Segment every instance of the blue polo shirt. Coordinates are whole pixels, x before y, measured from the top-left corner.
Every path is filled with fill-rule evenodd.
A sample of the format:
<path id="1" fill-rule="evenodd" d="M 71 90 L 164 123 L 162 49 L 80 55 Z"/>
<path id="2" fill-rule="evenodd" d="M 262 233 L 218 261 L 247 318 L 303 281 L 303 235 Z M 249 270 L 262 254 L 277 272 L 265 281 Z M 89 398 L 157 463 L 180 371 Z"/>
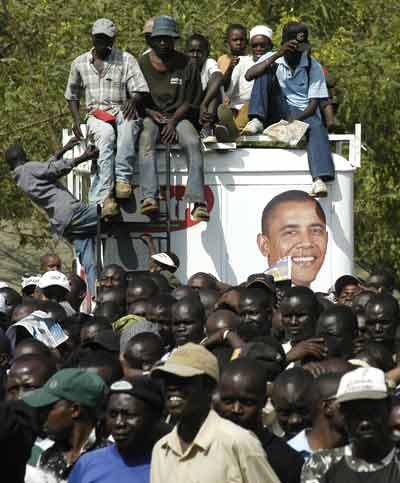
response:
<path id="1" fill-rule="evenodd" d="M 277 65 L 276 76 L 280 85 L 282 93 L 285 97 L 289 105 L 298 108 L 302 110 L 306 109 L 311 99 L 321 99 L 329 97 L 324 74 L 321 66 L 317 60 L 311 57 L 311 64 L 308 82 L 307 68 L 309 61 L 307 53 L 303 53 L 299 63 L 293 72 L 283 57 L 278 58 L 274 63 Z M 264 61 L 274 54 L 269 52 L 259 59 L 257 63 Z"/>
<path id="2" fill-rule="evenodd" d="M 140 461 L 125 462 L 120 455 L 115 445 L 88 452 L 81 456 L 76 463 L 68 479 L 68 483 L 149 483 L 150 479 L 150 456 Z"/>

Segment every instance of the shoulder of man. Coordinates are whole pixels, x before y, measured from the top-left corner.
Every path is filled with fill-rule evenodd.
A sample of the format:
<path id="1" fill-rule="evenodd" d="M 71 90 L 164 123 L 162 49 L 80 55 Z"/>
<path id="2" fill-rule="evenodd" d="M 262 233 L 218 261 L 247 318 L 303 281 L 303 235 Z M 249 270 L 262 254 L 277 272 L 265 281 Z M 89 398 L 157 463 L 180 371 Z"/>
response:
<path id="1" fill-rule="evenodd" d="M 86 63 L 91 54 L 91 51 L 88 51 L 83 53 L 78 56 L 72 61 L 72 65 L 83 64 L 81 63 Z"/>
<path id="2" fill-rule="evenodd" d="M 337 448 L 317 451 L 311 455 L 304 465 L 302 471 L 301 481 L 305 483 L 318 483 L 323 476 L 329 469 L 332 465 L 339 461 L 345 454 L 345 447 L 341 447 Z"/>

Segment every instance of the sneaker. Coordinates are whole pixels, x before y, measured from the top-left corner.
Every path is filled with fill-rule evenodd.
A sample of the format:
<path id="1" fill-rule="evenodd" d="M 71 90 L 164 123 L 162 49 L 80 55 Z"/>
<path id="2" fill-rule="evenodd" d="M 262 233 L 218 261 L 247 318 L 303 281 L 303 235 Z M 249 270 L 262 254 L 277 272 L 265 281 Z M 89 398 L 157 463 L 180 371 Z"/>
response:
<path id="1" fill-rule="evenodd" d="M 218 108 L 217 113 L 219 121 L 219 125 L 224 126 L 227 130 L 227 139 L 223 142 L 234 142 L 239 136 L 240 132 L 235 123 L 234 117 L 232 112 L 230 108 L 221 104 Z M 215 129 L 215 134 L 218 140 L 217 125 Z"/>
<path id="2" fill-rule="evenodd" d="M 255 135 L 263 132 L 264 128 L 263 124 L 259 119 L 255 118 L 252 118 L 242 130 L 242 134 L 247 135 Z"/>
<path id="3" fill-rule="evenodd" d="M 118 199 L 128 199 L 131 195 L 132 191 L 132 187 L 130 183 L 122 181 L 117 181 L 115 187 L 115 197 Z"/>
<path id="4" fill-rule="evenodd" d="M 116 216 L 120 214 L 120 209 L 115 199 L 111 197 L 110 197 L 104 200 L 101 212 L 101 218 L 108 218 Z"/>
<path id="5" fill-rule="evenodd" d="M 203 221 L 208 222 L 210 217 L 208 209 L 206 204 L 201 203 L 195 203 L 194 207 L 191 213 L 192 218 L 197 221 Z"/>
<path id="6" fill-rule="evenodd" d="M 153 198 L 147 198 L 143 200 L 142 200 L 140 204 L 140 213 L 144 215 L 148 215 L 149 216 L 157 214 L 159 211 L 159 207 L 157 201 Z"/>
<path id="7" fill-rule="evenodd" d="M 328 190 L 326 185 L 324 181 L 320 178 L 316 178 L 313 183 L 311 189 L 310 196 L 317 198 L 322 198 L 327 197 L 328 193 Z"/>

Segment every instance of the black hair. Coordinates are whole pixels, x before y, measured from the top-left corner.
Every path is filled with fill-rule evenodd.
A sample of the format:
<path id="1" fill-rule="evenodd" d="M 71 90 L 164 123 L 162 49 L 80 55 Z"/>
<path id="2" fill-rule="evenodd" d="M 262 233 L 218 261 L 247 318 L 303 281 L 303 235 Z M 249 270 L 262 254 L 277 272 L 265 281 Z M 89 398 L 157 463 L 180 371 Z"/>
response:
<path id="1" fill-rule="evenodd" d="M 53 355 L 50 349 L 50 348 L 40 341 L 36 339 L 32 338 L 26 338 L 17 344 L 16 349 L 20 348 L 20 346 L 30 345 L 32 347 L 36 347 L 34 348 L 38 349 L 38 353 L 42 354 L 42 355 L 51 359 L 53 359 Z"/>
<path id="2" fill-rule="evenodd" d="M 49 356 L 44 353 L 38 354 L 23 354 L 16 358 L 12 360 L 11 366 L 17 363 L 21 363 L 23 364 L 33 362 L 40 362 L 44 368 L 45 378 L 47 380 L 54 374 L 58 371 L 56 365 L 54 358 Z"/>
<path id="3" fill-rule="evenodd" d="M 394 272 L 390 269 L 386 267 L 378 267 L 371 271 L 371 272 L 367 280 L 367 285 L 369 279 L 374 276 L 378 276 L 383 278 L 384 284 L 384 288 L 391 292 L 392 291 L 394 290 L 396 283 L 396 277 Z"/>
<path id="4" fill-rule="evenodd" d="M 282 389 L 290 386 L 292 391 L 294 390 L 297 394 L 306 397 L 311 403 L 314 399 L 316 395 L 315 390 L 315 383 L 314 378 L 311 373 L 300 367 L 293 367 L 295 368 L 288 369 L 282 372 L 275 380 L 272 392 L 272 400 L 277 399 L 279 393 Z"/>
<path id="5" fill-rule="evenodd" d="M 133 363 L 130 351 L 133 345 L 138 344 L 148 344 L 154 346 L 159 356 L 157 359 L 158 361 L 162 357 L 164 352 L 163 350 L 163 346 L 161 338 L 157 334 L 150 332 L 141 332 L 132 337 L 126 344 L 124 350 L 124 356 L 129 365 Z"/>
<path id="6" fill-rule="evenodd" d="M 97 326 L 101 329 L 112 329 L 112 326 L 110 322 L 104 317 L 100 316 L 94 316 L 96 315 L 92 316 L 89 316 L 85 317 L 82 323 L 81 328 L 81 329 L 86 328 L 90 326 L 96 325 Z"/>
<path id="7" fill-rule="evenodd" d="M 201 44 L 202 48 L 207 52 L 207 56 L 210 50 L 210 47 L 208 39 L 204 36 L 200 34 L 194 33 L 187 39 L 186 44 L 186 50 L 188 50 L 189 46 L 192 41 L 197 41 Z M 170 253 L 167 254 L 170 256 Z"/>
<path id="8" fill-rule="evenodd" d="M 246 39 L 247 37 L 247 29 L 244 25 L 237 23 L 231 23 L 233 24 L 229 24 L 226 31 L 226 41 L 229 37 L 229 36 L 233 31 L 238 30 L 244 32 Z"/>
<path id="9" fill-rule="evenodd" d="M 137 294 L 133 296 L 135 297 L 134 302 L 141 300 L 148 299 L 158 293 L 158 287 L 155 281 L 147 274 L 141 274 L 141 275 L 131 280 L 129 280 L 127 288 L 131 290 L 136 290 Z"/>
<path id="10" fill-rule="evenodd" d="M 171 286 L 170 286 L 168 281 L 165 276 L 161 273 L 159 272 L 150 272 L 149 274 L 149 278 L 156 284 L 159 292 L 162 293 L 170 293 L 171 291 Z"/>
<path id="11" fill-rule="evenodd" d="M 4 295 L 6 300 L 7 305 L 14 307 L 22 303 L 22 297 L 17 291 L 10 287 L 3 287 L 1 288 L 0 289 L 0 293 Z"/>
<path id="12" fill-rule="evenodd" d="M 284 299 L 294 297 L 304 297 L 308 298 L 311 304 L 311 308 L 316 320 L 322 311 L 322 307 L 319 302 L 315 294 L 310 288 L 302 286 L 296 286 L 290 288 L 286 290 L 283 298 L 281 302 L 281 305 Z"/>
<path id="13" fill-rule="evenodd" d="M 65 275 L 69 278 L 73 279 L 73 282 L 77 284 L 78 286 L 78 290 L 81 292 L 86 292 L 87 290 L 87 285 L 85 281 L 78 275 L 74 272 L 66 272 Z"/>
<path id="14" fill-rule="evenodd" d="M 294 21 L 291 21 L 284 25 L 282 33 L 282 43 L 284 43 L 290 40 L 295 40 L 298 33 L 304 33 L 305 35 L 304 41 L 307 42 L 308 40 L 308 27 L 303 23 L 298 22 Z"/>
<path id="15" fill-rule="evenodd" d="M 77 367 L 82 369 L 96 367 L 109 367 L 111 370 L 111 383 L 112 383 L 122 378 L 122 368 L 117 354 L 104 349 L 98 349 L 94 350 L 87 348 L 80 348 L 75 355 L 74 362 Z"/>
<path id="16" fill-rule="evenodd" d="M 13 169 L 17 166 L 22 162 L 26 162 L 27 158 L 26 154 L 21 144 L 20 143 L 16 143 L 11 146 L 7 149 L 5 153 L 5 157 L 6 161 L 11 169 Z"/>
<path id="17" fill-rule="evenodd" d="M 120 305 L 115 302 L 104 302 L 97 305 L 94 311 L 94 314 L 96 317 L 99 316 L 106 318 L 111 323 L 117 320 L 124 315 L 125 311 L 121 307 Z"/>
<path id="18" fill-rule="evenodd" d="M 302 203 L 311 202 L 315 204 L 316 211 L 319 218 L 326 224 L 326 217 L 324 212 L 320 204 L 316 199 L 312 197 L 307 193 L 303 191 L 299 190 L 289 190 L 279 194 L 270 200 L 264 208 L 262 213 L 261 222 L 261 229 L 263 234 L 268 234 L 268 227 L 270 219 L 274 210 L 281 204 L 289 202 L 298 202 Z"/>
<path id="19" fill-rule="evenodd" d="M 190 286 L 190 281 L 191 281 L 196 278 L 200 278 L 207 281 L 208 285 L 207 289 L 208 288 L 216 290 L 218 290 L 217 283 L 218 282 L 216 278 L 212 275 L 208 273 L 202 272 L 197 272 L 190 277 L 188 281 L 188 285 Z"/>
<path id="20" fill-rule="evenodd" d="M 394 366 L 393 357 L 391 351 L 383 345 L 379 343 L 369 342 L 362 351 L 357 354 L 357 358 L 364 359 L 373 367 L 379 368 L 385 373 L 391 370 Z"/>
<path id="21" fill-rule="evenodd" d="M 245 373 L 245 374 L 249 380 L 252 375 L 256 384 L 256 391 L 262 401 L 265 402 L 266 397 L 267 385 L 267 374 L 265 369 L 263 365 L 257 360 L 252 358 L 246 357 L 241 357 L 228 363 L 224 368 L 222 373 L 221 378 L 222 379 L 228 375 L 234 375 L 238 373 Z"/>
<path id="22" fill-rule="evenodd" d="M 172 313 L 174 313 L 180 305 L 187 305 L 198 314 L 200 322 L 204 325 L 206 316 L 205 315 L 205 310 L 203 305 L 201 302 L 200 297 L 196 294 L 190 296 L 184 297 L 176 302 L 172 307 Z"/>

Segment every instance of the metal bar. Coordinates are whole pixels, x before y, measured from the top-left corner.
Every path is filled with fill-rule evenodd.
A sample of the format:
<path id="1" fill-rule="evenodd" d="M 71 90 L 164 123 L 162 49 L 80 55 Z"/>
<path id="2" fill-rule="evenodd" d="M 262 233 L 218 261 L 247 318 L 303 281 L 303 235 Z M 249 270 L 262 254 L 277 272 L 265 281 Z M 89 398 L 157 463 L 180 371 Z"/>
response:
<path id="1" fill-rule="evenodd" d="M 97 279 L 98 279 L 102 270 L 102 262 L 101 245 L 102 247 L 101 238 L 101 207 L 98 203 L 97 206 L 97 214 L 96 235 L 96 261 L 97 275 Z"/>
<path id="2" fill-rule="evenodd" d="M 166 195 L 165 200 L 166 204 L 167 224 L 167 251 L 170 251 L 171 245 L 171 219 L 170 214 L 171 182 L 171 145 L 168 143 L 166 147 L 166 187 Z"/>

